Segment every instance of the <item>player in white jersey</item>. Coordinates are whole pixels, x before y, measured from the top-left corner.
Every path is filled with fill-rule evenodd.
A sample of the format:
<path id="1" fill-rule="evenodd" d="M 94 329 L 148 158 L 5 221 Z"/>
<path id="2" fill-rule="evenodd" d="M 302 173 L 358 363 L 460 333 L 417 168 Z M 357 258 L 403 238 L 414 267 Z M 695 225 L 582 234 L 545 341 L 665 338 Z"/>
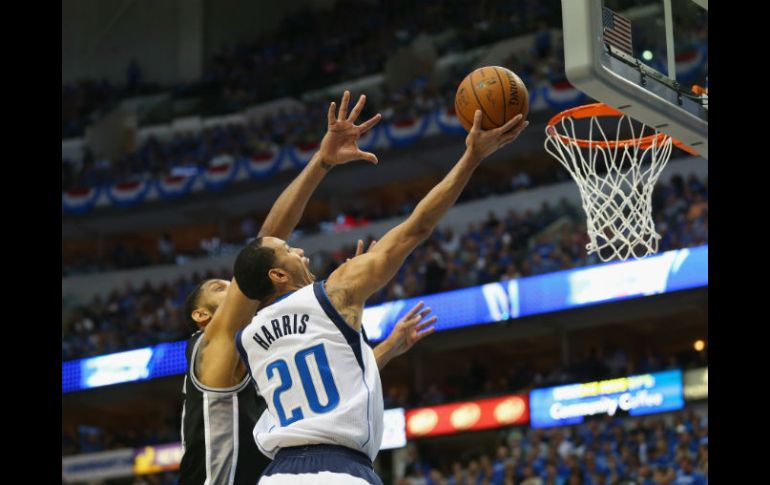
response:
<path id="1" fill-rule="evenodd" d="M 205 484 L 255 484 L 267 462 L 256 446 L 251 435 L 258 418 L 262 400 L 257 398 L 256 389 L 250 384 L 251 378 L 234 345 L 234 334 L 249 322 L 257 310 L 258 302 L 246 298 L 237 288 L 237 284 L 222 280 L 207 280 L 195 288 L 186 301 L 186 315 L 195 333 L 187 345 L 188 377 L 185 381 L 182 436 L 185 450 L 180 467 L 180 483 L 186 485 Z M 377 164 L 376 155 L 359 150 L 356 140 L 379 121 L 380 116 L 376 115 L 360 125 L 354 125 L 354 119 L 331 123 L 318 150 L 302 171 L 277 199 L 260 230 L 259 236 L 288 237 L 298 222 L 311 195 L 329 170 L 334 166 L 361 159 Z M 366 100 L 362 95 L 353 111 L 360 112 Z M 345 91 L 342 102 L 347 105 L 351 93 Z M 358 254 L 363 251 L 363 242 L 359 242 Z"/>
<path id="2" fill-rule="evenodd" d="M 429 236 L 445 212 L 452 206 L 482 160 L 517 137 L 527 124 L 519 114 L 500 128 L 481 131 L 481 111 L 476 111 L 473 126 L 466 139 L 465 153 L 445 178 L 428 193 L 405 221 L 385 234 L 371 250 L 341 265 L 324 281 L 316 282 L 302 249 L 291 247 L 281 239 L 268 237 L 258 238 L 240 252 L 235 262 L 234 278 L 243 294 L 264 303 L 253 319 L 236 337 L 236 344 L 268 407 L 255 428 L 255 438 L 261 451 L 274 459 L 264 472 L 259 484 L 346 483 L 352 484 L 381 483 L 371 466 L 378 452 L 383 432 L 383 402 L 379 371 L 392 357 L 404 350 L 398 338 L 388 339 L 374 349 L 370 347 L 362 328 L 361 318 L 365 300 L 392 279 L 408 255 Z"/>

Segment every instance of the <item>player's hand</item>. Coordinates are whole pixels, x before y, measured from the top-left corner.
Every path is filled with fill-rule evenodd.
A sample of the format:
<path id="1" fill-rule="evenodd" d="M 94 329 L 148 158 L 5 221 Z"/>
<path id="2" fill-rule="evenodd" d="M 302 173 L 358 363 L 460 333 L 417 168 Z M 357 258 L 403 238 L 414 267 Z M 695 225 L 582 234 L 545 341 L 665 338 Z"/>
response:
<path id="1" fill-rule="evenodd" d="M 379 113 L 360 125 L 354 124 L 365 104 L 366 96 L 362 94 L 348 117 L 347 113 L 350 96 L 350 92 L 346 90 L 343 95 L 338 112 L 334 101 L 330 104 L 328 112 L 328 121 L 327 132 L 322 141 L 319 151 L 322 161 L 331 166 L 340 165 L 355 160 L 363 159 L 375 164 L 379 163 L 374 153 L 361 151 L 357 145 L 358 139 L 382 119 Z"/>
<path id="2" fill-rule="evenodd" d="M 432 310 L 429 308 L 422 309 L 425 303 L 421 301 L 416 305 L 401 319 L 396 324 L 393 331 L 388 337 L 390 348 L 390 352 L 393 357 L 403 354 L 415 345 L 416 343 L 435 332 L 435 327 L 431 325 L 437 321 L 437 317 L 435 316 L 425 319 Z"/>
<path id="3" fill-rule="evenodd" d="M 355 253 L 353 257 L 356 257 L 364 253 L 364 244 L 363 240 L 359 239 L 357 244 L 357 248 Z M 376 240 L 372 240 L 367 250 L 367 252 L 372 250 L 372 249 L 375 245 L 377 241 Z M 346 262 L 350 261 L 353 258 L 348 258 L 347 257 Z"/>
<path id="4" fill-rule="evenodd" d="M 473 125 L 466 139 L 466 152 L 469 153 L 479 162 L 504 146 L 510 143 L 517 138 L 522 131 L 528 126 L 529 122 L 523 120 L 523 116 L 519 114 L 500 127 L 489 130 L 481 130 L 482 113 L 481 110 L 475 110 Z"/>

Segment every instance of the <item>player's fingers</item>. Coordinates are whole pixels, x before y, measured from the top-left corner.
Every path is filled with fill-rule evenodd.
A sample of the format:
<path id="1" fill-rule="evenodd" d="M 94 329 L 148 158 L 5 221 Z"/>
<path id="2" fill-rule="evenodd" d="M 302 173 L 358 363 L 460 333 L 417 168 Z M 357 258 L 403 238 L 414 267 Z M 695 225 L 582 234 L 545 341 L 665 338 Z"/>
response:
<path id="1" fill-rule="evenodd" d="M 336 103 L 332 101 L 330 104 L 328 111 L 328 124 L 331 125 L 336 121 L 335 114 L 336 107 Z"/>
<path id="2" fill-rule="evenodd" d="M 374 247 L 377 242 L 376 240 L 372 240 L 372 241 L 369 246 L 367 250 L 367 251 L 371 251 Z"/>
<path id="3" fill-rule="evenodd" d="M 349 105 L 350 92 L 347 90 L 345 90 L 341 102 L 337 119 L 341 121 L 345 119 L 347 115 L 348 103 Z"/>
<path id="4" fill-rule="evenodd" d="M 428 319 L 423 322 L 422 322 L 415 327 L 415 330 L 419 332 L 436 322 L 438 318 L 437 316 L 433 316 Z"/>
<path id="5" fill-rule="evenodd" d="M 526 121 L 514 129 L 510 132 L 503 135 L 503 139 L 505 143 L 512 141 L 518 137 L 525 128 L 529 125 L 529 121 Z"/>
<path id="6" fill-rule="evenodd" d="M 347 121 L 354 123 L 364 106 L 366 100 L 366 96 L 362 94 L 348 117 Z"/>
<path id="7" fill-rule="evenodd" d="M 520 113 L 507 122 L 499 128 L 497 130 L 501 133 L 505 134 L 514 129 L 517 124 L 520 123 L 523 118 L 523 114 Z"/>
<path id="8" fill-rule="evenodd" d="M 410 318 L 407 323 L 411 326 L 415 326 L 421 322 L 431 311 L 431 309 L 430 308 L 426 308 Z"/>
<path id="9" fill-rule="evenodd" d="M 357 247 L 356 249 L 355 256 L 358 256 L 363 253 L 363 246 L 364 244 L 362 240 L 360 238 L 357 243 Z"/>
<path id="10" fill-rule="evenodd" d="M 370 152 L 366 152 L 359 150 L 358 149 L 357 156 L 361 159 L 363 159 L 368 161 L 374 164 L 377 164 L 378 162 L 377 156 Z"/>
<path id="11" fill-rule="evenodd" d="M 380 121 L 382 117 L 381 114 L 378 113 L 365 122 L 360 125 L 358 125 L 360 129 L 360 134 L 363 135 Z"/>
<path id="12" fill-rule="evenodd" d="M 405 320 L 410 319 L 415 316 L 420 309 L 424 306 L 424 301 L 419 301 L 414 307 L 410 309 L 404 317 Z"/>
<path id="13" fill-rule="evenodd" d="M 419 312 L 418 317 L 421 319 L 425 318 L 428 314 L 432 311 L 430 307 L 428 307 Z"/>
<path id="14" fill-rule="evenodd" d="M 476 110 L 474 114 L 474 115 L 473 123 L 471 131 L 473 132 L 477 132 L 481 130 L 481 126 L 482 114 L 481 110 Z"/>
<path id="15" fill-rule="evenodd" d="M 415 343 L 434 333 L 436 331 L 436 327 L 431 327 L 417 334 L 415 341 Z"/>

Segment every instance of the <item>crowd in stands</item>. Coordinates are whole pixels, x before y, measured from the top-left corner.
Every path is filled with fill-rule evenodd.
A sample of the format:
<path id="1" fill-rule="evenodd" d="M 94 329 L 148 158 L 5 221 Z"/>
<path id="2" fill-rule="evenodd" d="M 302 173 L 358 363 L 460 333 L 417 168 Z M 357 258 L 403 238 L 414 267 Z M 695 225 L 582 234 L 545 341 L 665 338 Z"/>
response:
<path id="1" fill-rule="evenodd" d="M 340 0 L 329 10 L 297 12 L 281 20 L 278 30 L 232 46 L 223 46 L 205 62 L 201 78 L 195 82 L 165 87 L 176 98 L 200 97 L 202 114 L 207 115 L 235 112 L 259 102 L 303 93 L 384 70 L 387 59 L 420 35 L 434 36 L 444 34 L 436 44 L 438 55 L 463 51 L 504 38 L 560 26 L 560 8 L 529 0 L 494 0 L 480 3 L 406 0 L 367 2 Z M 127 69 L 125 86 L 117 87 L 105 80 L 90 80 L 65 84 L 62 89 L 62 138 L 81 136 L 87 124 L 118 101 L 130 96 L 158 92 L 162 87 L 144 82 L 139 64 L 133 59 Z M 338 18 L 360 18 L 357 22 L 339 25 Z M 543 36 L 539 44 L 542 51 L 550 47 L 550 40 Z"/>
<path id="2" fill-rule="evenodd" d="M 213 278 L 231 278 L 224 270 L 217 274 L 210 272 L 201 275 L 194 272 L 191 278 L 181 278 L 155 287 L 148 282 L 137 289 L 128 284 L 122 289 L 114 289 L 105 297 L 97 295 L 86 305 L 71 307 L 63 306 L 62 351 L 62 359 L 66 360 L 115 352 L 152 345 L 162 342 L 176 341 L 190 337 L 184 322 L 183 310 L 185 298 L 201 280 Z"/>
<path id="3" fill-rule="evenodd" d="M 180 441 L 180 427 L 173 423 L 168 423 L 156 426 L 145 426 L 129 427 L 108 431 L 98 426 L 81 425 L 74 429 L 62 430 L 62 456 L 69 456 L 79 454 L 93 453 L 108 450 L 124 448 L 138 448 L 146 446 L 171 443 Z"/>
<path id="4" fill-rule="evenodd" d="M 370 304 L 399 299 L 599 263 L 597 256 L 586 254 L 587 238 L 582 208 L 563 200 L 554 205 L 544 203 L 538 212 L 509 209 L 503 214 L 490 213 L 483 222 L 472 224 L 461 235 L 449 228 L 440 228 L 409 256 L 395 278 L 369 300 Z M 128 285 L 122 289 L 115 289 L 106 297 L 97 296 L 86 304 L 73 307 L 63 305 L 62 358 L 66 360 L 136 348 L 185 338 L 186 332 L 182 310 L 185 297 L 194 286 L 207 277 L 230 277 L 228 269 L 217 274 L 195 275 L 157 286 L 147 282 L 138 289 Z M 660 251 L 708 243 L 708 181 L 691 176 L 686 179 L 676 176 L 670 184 L 660 184 L 654 195 L 654 211 L 657 229 L 662 236 Z M 320 252 L 313 256 L 311 270 L 322 279 L 356 251 L 352 243 L 332 252 Z"/>
<path id="5" fill-rule="evenodd" d="M 175 471 L 169 471 L 167 472 L 136 476 L 131 478 L 130 480 L 126 480 L 125 485 L 178 485 L 179 473 Z M 116 483 L 113 485 L 121 485 L 123 484 Z"/>
<path id="6" fill-rule="evenodd" d="M 407 443 L 408 462 L 402 478 L 389 481 L 391 470 L 380 471 L 386 484 L 406 485 L 708 485 L 708 411 L 704 406 L 691 405 L 680 411 L 641 417 L 612 417 L 590 418 L 578 425 L 544 429 L 517 427 L 500 430 L 496 440 L 492 440 L 485 446 L 450 452 L 434 444 L 428 447 L 421 441 Z M 178 472 L 165 472 L 160 474 L 136 476 L 119 482 L 128 485 L 176 485 Z M 130 443 L 159 444 L 171 442 L 162 440 L 172 437 L 156 434 L 157 440 L 141 438 Z M 123 447 L 122 436 L 116 434 L 102 450 Z M 63 456 L 69 456 L 75 448 L 64 443 L 72 438 L 63 434 Z"/>
<path id="7" fill-rule="evenodd" d="M 568 269 L 599 263 L 598 255 L 585 252 L 588 240 L 583 209 L 564 200 L 554 205 L 544 203 L 538 212 L 528 211 L 522 213 L 511 208 L 503 214 L 490 213 L 485 221 L 469 225 L 464 234 L 457 234 L 450 228 L 438 228 L 429 240 L 410 255 L 393 280 L 369 300 L 372 304 L 510 279 Z M 674 177 L 671 184 L 660 184 L 653 197 L 656 229 L 661 234 L 660 251 L 706 244 L 708 240 L 708 181 L 691 176 L 686 181 L 680 177 Z M 328 264 L 321 274 L 326 274 L 345 260 L 345 248 L 341 251 L 321 255 Z"/>
<path id="8" fill-rule="evenodd" d="M 689 406 L 683 410 L 672 413 L 642 417 L 615 417 L 589 418 L 584 424 L 547 429 L 509 428 L 499 431 L 497 440 L 481 448 L 475 447 L 459 452 L 442 451 L 438 457 L 435 453 L 436 447 L 426 448 L 423 442 L 407 444 L 408 462 L 402 478 L 389 482 L 398 485 L 704 485 L 708 485 L 708 413 L 705 407 Z M 176 485 L 178 472 L 166 472 L 161 474 L 145 475 L 125 479 L 122 483 L 133 485 Z M 390 470 L 382 470 L 383 478 L 390 477 Z"/>
<path id="9" fill-rule="evenodd" d="M 708 481 L 708 410 L 690 407 L 672 414 L 641 417 L 608 417 L 588 419 L 581 425 L 543 429 L 512 428 L 501 432 L 497 443 L 490 443 L 486 450 L 470 449 L 459 455 L 444 452 L 439 456 L 420 456 L 420 442 L 409 445 L 410 458 L 405 477 L 397 481 L 397 485 L 682 485 L 706 485 Z"/>
<path id="10" fill-rule="evenodd" d="M 206 128 L 198 133 L 188 132 L 176 133 L 169 140 L 151 136 L 134 151 L 116 159 L 95 159 L 89 154 L 84 154 L 82 161 L 62 160 L 62 190 L 107 184 L 167 174 L 183 168 L 203 169 L 217 156 L 247 157 L 264 151 L 268 144 L 300 144 L 317 141 L 324 135 L 328 99 L 304 102 L 301 108 L 280 110 L 258 121 L 252 120 L 245 124 L 231 124 Z M 245 56 L 247 63 L 261 57 L 281 59 L 287 55 L 253 53 L 253 47 L 238 46 L 229 56 L 217 56 L 207 78 L 213 92 L 224 93 L 224 102 L 232 105 L 228 112 L 232 112 L 264 99 L 244 94 L 245 89 L 261 92 L 259 86 L 265 83 L 275 83 L 282 87 L 267 92 L 269 100 L 286 95 L 281 90 L 298 83 L 303 84 L 290 89 L 295 95 L 313 89 L 313 79 L 323 80 L 324 85 L 332 84 L 329 75 L 310 76 L 290 74 L 295 69 L 306 69 L 313 64 L 291 61 L 293 69 L 271 69 L 278 76 L 264 76 L 264 70 L 253 68 L 246 69 L 237 60 Z M 365 92 L 370 100 L 360 118 L 365 119 L 379 111 L 386 122 L 403 120 L 453 106 L 457 84 L 470 69 L 470 65 L 461 64 L 455 66 L 440 79 L 430 80 L 419 76 L 410 83 L 394 90 L 384 85 Z M 537 37 L 530 50 L 511 55 L 502 65 L 512 65 L 527 84 L 541 79 L 560 80 L 564 78 L 561 48 L 552 48 L 552 36 L 541 21 Z M 484 8 L 510 10 L 510 3 L 494 2 Z M 490 25 L 481 25 L 473 29 L 495 32 L 494 36 L 513 33 L 494 30 Z M 452 49 L 468 49 L 475 41 L 454 43 Z M 315 18 L 301 15 L 286 21 L 291 24 Z M 469 4 L 459 10 L 449 9 L 452 16 L 466 9 L 479 10 Z M 310 35 L 312 50 L 318 50 L 316 38 Z M 532 23 L 538 14 L 531 13 L 526 23 Z M 441 11 L 447 10 L 440 1 L 434 7 Z M 224 88 L 219 84 L 225 81 L 235 83 Z M 525 8 L 537 12 L 537 6 L 532 4 Z M 282 79 L 283 74 L 294 80 L 290 83 Z M 339 80 L 354 79 L 342 74 Z M 363 4 L 356 3 L 355 9 L 365 8 Z M 231 97 L 241 100 L 234 105 Z M 372 56 L 362 56 L 370 61 Z M 348 66 L 342 61 L 339 66 Z"/>
<path id="11" fill-rule="evenodd" d="M 480 3 L 401 0 L 387 3 L 389 8 L 374 8 L 366 3 L 344 0 L 336 3 L 331 11 L 302 12 L 283 19 L 277 33 L 259 37 L 252 42 L 221 49 L 206 66 L 202 81 L 177 91 L 186 95 L 203 90 L 210 94 L 208 112 L 221 113 L 239 110 L 259 101 L 293 95 L 382 71 L 389 57 L 421 35 L 432 36 L 448 33 L 435 43 L 438 55 L 462 51 L 504 38 L 558 25 L 558 9 L 528 1 L 509 2 L 498 0 Z M 345 18 L 361 18 L 362 22 L 337 29 L 329 29 L 343 14 Z M 275 73 L 264 77 L 264 72 Z"/>
<path id="12" fill-rule="evenodd" d="M 326 116 L 329 99 L 303 102 L 302 107 L 281 109 L 259 120 L 252 119 L 243 124 L 233 123 L 208 127 L 199 132 L 177 132 L 169 138 L 162 139 L 154 135 L 150 136 L 133 151 L 115 159 L 98 159 L 86 150 L 78 163 L 68 159 L 62 159 L 62 190 L 96 186 L 120 182 L 145 179 L 179 172 L 185 170 L 204 170 L 215 157 L 224 156 L 247 158 L 263 152 L 273 145 L 301 145 L 319 141 L 326 132 Z M 383 86 L 352 95 L 366 94 L 368 102 L 358 120 L 365 120 L 379 111 L 385 122 L 396 122 L 431 113 L 440 108 L 447 109 L 453 106 L 456 85 L 466 74 L 467 66 L 455 66 L 444 80 L 430 83 L 420 78 L 402 88 L 392 90 Z M 513 56 L 509 62 L 523 62 L 517 72 L 527 80 L 545 77 L 558 78 L 563 75 L 563 66 L 550 59 L 536 62 L 532 53 L 533 59 Z"/>
<path id="13" fill-rule="evenodd" d="M 562 40 L 552 35 L 548 29 L 561 26 L 560 9 L 529 0 L 464 3 L 431 1 L 413 9 L 415 0 L 398 0 L 399 9 L 373 9 L 365 3 L 342 0 L 329 12 L 302 12 L 284 19 L 277 33 L 261 37 L 253 42 L 222 49 L 208 62 L 202 79 L 194 84 L 176 86 L 173 90 L 176 96 L 206 93 L 213 113 L 233 113 L 261 101 L 299 95 L 315 89 L 383 70 L 385 59 L 420 33 L 437 34 L 445 25 L 453 25 L 456 34 L 437 44 L 439 53 L 460 52 L 507 37 L 537 32 L 529 50 L 513 53 L 500 64 L 514 69 L 529 86 L 544 78 L 553 82 L 565 80 Z M 62 160 L 62 189 L 67 190 L 166 174 L 182 167 L 205 168 L 217 155 L 248 156 L 263 151 L 267 143 L 298 144 L 318 140 L 324 133 L 328 100 L 306 101 L 301 109 L 280 111 L 259 121 L 208 128 L 199 133 L 179 132 L 170 139 L 148 138 L 133 152 L 112 160 L 84 156 L 82 161 Z M 452 108 L 457 84 L 469 70 L 470 65 L 458 65 L 440 81 L 419 76 L 410 83 L 396 89 L 383 86 L 368 94 L 371 100 L 362 116 L 369 116 L 379 110 L 386 122 L 408 118 L 442 107 Z M 136 60 L 128 68 L 126 86 L 118 89 L 105 80 L 63 85 L 63 131 L 69 136 L 82 130 L 89 116 L 131 93 L 151 91 L 158 88 L 143 81 Z M 341 12 L 365 19 L 362 23 L 330 33 L 328 27 Z M 707 37 L 707 24 L 687 28 L 690 43 L 703 42 Z"/>
<path id="14" fill-rule="evenodd" d="M 62 277 L 67 276 L 137 268 L 161 264 L 184 264 L 190 260 L 221 255 L 239 251 L 241 247 L 258 233 L 258 220 L 264 215 L 248 214 L 244 217 L 227 222 L 238 227 L 227 238 L 211 237 L 201 238 L 194 247 L 178 248 L 170 235 L 165 234 L 158 239 L 156 256 L 149 254 L 141 245 L 129 243 L 121 239 L 115 240 L 113 245 L 106 244 L 101 255 L 91 251 L 71 251 L 63 254 L 62 267 Z M 384 204 L 374 196 L 366 195 L 364 204 L 352 199 L 343 201 L 338 213 L 329 212 L 326 216 L 304 217 L 297 226 L 294 236 L 300 237 L 327 232 L 337 232 L 344 229 L 389 218 L 407 216 L 423 194 L 407 192 L 407 200 L 401 204 Z M 493 195 L 502 195 L 543 185 L 557 183 L 568 177 L 566 172 L 555 166 L 556 169 L 530 176 L 525 170 L 517 171 L 509 177 L 475 177 L 470 182 L 457 201 L 464 202 L 480 199 Z"/>
<path id="15" fill-rule="evenodd" d="M 117 86 L 105 78 L 100 80 L 93 79 L 67 83 L 62 86 L 62 139 L 77 137 L 83 136 L 86 127 L 107 112 L 121 100 L 129 97 L 157 92 L 161 88 L 157 84 L 146 82 L 142 79 L 142 72 L 136 60 L 132 60 L 127 67 L 125 84 Z"/>

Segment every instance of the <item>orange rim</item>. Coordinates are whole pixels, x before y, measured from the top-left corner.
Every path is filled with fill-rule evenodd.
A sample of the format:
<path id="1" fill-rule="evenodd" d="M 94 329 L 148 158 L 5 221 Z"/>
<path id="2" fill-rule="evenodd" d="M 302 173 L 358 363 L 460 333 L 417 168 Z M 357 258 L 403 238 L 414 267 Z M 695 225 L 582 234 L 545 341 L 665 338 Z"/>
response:
<path id="1" fill-rule="evenodd" d="M 638 146 L 643 149 L 647 149 L 655 143 L 662 143 L 668 135 L 661 133 L 654 134 L 635 139 L 598 141 L 575 138 L 559 134 L 556 130 L 555 125 L 565 118 L 582 119 L 597 116 L 624 116 L 624 113 L 603 103 L 593 103 L 568 109 L 557 114 L 548 121 L 548 130 L 549 136 L 557 136 L 566 144 L 575 144 L 582 148 L 593 148 L 597 147 L 615 149 L 619 147 L 634 146 Z M 691 148 L 675 138 L 671 137 L 673 144 L 679 148 L 693 155 L 698 156 L 698 153 Z"/>

